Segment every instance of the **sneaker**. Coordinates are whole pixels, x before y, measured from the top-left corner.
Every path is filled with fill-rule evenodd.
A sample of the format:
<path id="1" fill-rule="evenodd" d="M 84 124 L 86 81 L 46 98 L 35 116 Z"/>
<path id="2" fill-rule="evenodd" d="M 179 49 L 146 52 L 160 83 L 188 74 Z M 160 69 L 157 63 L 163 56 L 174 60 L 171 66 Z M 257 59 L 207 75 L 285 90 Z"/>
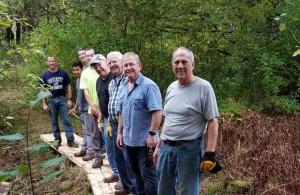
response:
<path id="1" fill-rule="evenodd" d="M 119 177 L 117 175 L 113 173 L 110 177 L 105 177 L 103 180 L 104 183 L 109 183 L 118 182 L 119 181 Z"/>
<path id="2" fill-rule="evenodd" d="M 80 150 L 79 152 L 75 153 L 74 154 L 75 157 L 84 157 L 86 154 L 86 150 Z"/>
<path id="3" fill-rule="evenodd" d="M 74 142 L 69 142 L 67 143 L 68 147 L 78 148 L 80 146 L 77 144 L 73 141 Z"/>
<path id="4" fill-rule="evenodd" d="M 123 191 L 123 189 L 124 189 L 122 184 L 121 181 L 119 181 L 115 184 L 114 189 L 119 191 Z"/>
<path id="5" fill-rule="evenodd" d="M 95 158 L 95 160 L 93 164 L 92 163 L 92 168 L 101 168 L 101 167 L 103 164 L 103 160 L 99 158 Z"/>
<path id="6" fill-rule="evenodd" d="M 86 153 L 86 155 L 81 159 L 84 161 L 89 161 L 94 159 L 94 157 L 93 153 Z"/>

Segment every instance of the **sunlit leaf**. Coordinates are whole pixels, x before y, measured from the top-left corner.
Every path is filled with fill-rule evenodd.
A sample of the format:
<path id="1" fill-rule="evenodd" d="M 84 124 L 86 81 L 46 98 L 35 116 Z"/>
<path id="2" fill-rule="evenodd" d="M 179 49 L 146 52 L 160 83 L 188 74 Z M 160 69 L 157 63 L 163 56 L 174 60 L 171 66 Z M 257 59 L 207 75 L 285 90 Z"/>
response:
<path id="1" fill-rule="evenodd" d="M 10 135 L 8 135 L 0 136 L 0 140 L 11 141 L 16 141 L 24 139 L 24 136 L 22 134 L 18 133 Z"/>
<path id="2" fill-rule="evenodd" d="M 15 118 L 12 116 L 6 116 L 5 118 L 9 120 L 11 120 Z"/>
<path id="3" fill-rule="evenodd" d="M 64 170 L 62 168 L 61 170 L 54 172 L 45 176 L 43 176 L 43 182 L 47 182 L 51 180 L 53 178 L 58 176 L 62 173 L 63 173 Z"/>
<path id="4" fill-rule="evenodd" d="M 293 57 L 300 55 L 300 49 L 296 50 L 293 54 Z"/>
<path id="5" fill-rule="evenodd" d="M 0 20 L 0 26 L 6 27 L 10 27 L 12 23 L 10 21 L 6 20 Z"/>
<path id="6" fill-rule="evenodd" d="M 5 123 L 10 127 L 13 127 L 11 123 L 6 121 Z"/>
<path id="7" fill-rule="evenodd" d="M 47 168 L 56 166 L 63 162 L 65 159 L 64 157 L 60 157 L 52 159 L 51 159 L 47 161 L 44 161 L 42 164 L 43 169 L 47 169 Z"/>
<path id="8" fill-rule="evenodd" d="M 287 26 L 283 23 L 282 22 L 279 26 L 279 30 L 282 32 L 285 31 L 286 27 Z"/>

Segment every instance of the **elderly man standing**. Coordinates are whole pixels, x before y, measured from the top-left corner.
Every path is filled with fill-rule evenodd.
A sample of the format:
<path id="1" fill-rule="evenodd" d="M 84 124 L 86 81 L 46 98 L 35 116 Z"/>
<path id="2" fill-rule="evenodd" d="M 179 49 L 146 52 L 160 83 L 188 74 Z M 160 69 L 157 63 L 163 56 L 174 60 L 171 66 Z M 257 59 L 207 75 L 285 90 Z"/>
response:
<path id="1" fill-rule="evenodd" d="M 175 184 L 178 183 L 179 189 L 179 194 L 186 195 L 198 195 L 199 191 L 200 177 L 199 170 L 201 158 L 203 154 L 203 142 L 206 131 L 208 135 L 207 140 L 206 151 L 203 158 L 207 159 L 215 156 L 215 149 L 217 141 L 218 129 L 218 121 L 217 119 L 219 115 L 214 91 L 210 83 L 205 80 L 193 75 L 193 70 L 195 66 L 194 57 L 192 51 L 184 47 L 180 47 L 175 50 L 172 57 L 172 68 L 177 80 L 172 83 L 167 90 L 163 114 L 165 118 L 163 128 L 161 135 L 161 139 L 155 150 L 154 157 L 156 159 L 159 153 L 157 172 L 159 180 L 158 185 L 158 194 L 163 195 L 167 194 L 176 195 Z"/>
<path id="2" fill-rule="evenodd" d="M 97 54 L 89 61 L 89 65 L 82 73 L 80 81 L 80 89 L 84 89 L 84 94 L 89 106 L 88 111 L 88 125 L 86 135 L 87 143 L 87 147 L 86 154 L 83 158 L 84 161 L 88 161 L 96 158 L 92 166 L 94 168 L 100 168 L 103 163 L 102 161 L 105 155 L 101 155 L 101 136 L 97 120 L 100 116 L 98 98 L 96 88 L 96 83 L 99 76 L 93 66 L 101 63 L 101 61 L 105 61 L 107 59 L 103 55 Z"/>
<path id="3" fill-rule="evenodd" d="M 128 160 L 136 180 L 136 193 L 140 195 L 144 194 L 149 195 L 153 195 L 157 194 L 157 185 L 156 170 L 151 158 L 156 145 L 156 133 L 161 123 L 162 111 L 162 99 L 158 85 L 151 80 L 140 73 L 142 66 L 138 55 L 132 52 L 129 52 L 124 54 L 122 61 L 125 75 L 129 78 L 120 95 L 119 118 L 119 122 L 117 142 L 120 147 L 125 147 L 128 156 Z M 147 155 L 151 154 L 150 159 L 147 159 Z"/>
<path id="4" fill-rule="evenodd" d="M 128 159 L 126 153 L 122 149 L 118 148 L 116 142 L 117 138 L 118 122 L 118 111 L 117 113 L 119 102 L 119 94 L 123 87 L 126 80 L 125 74 L 124 76 L 121 62 L 122 58 L 122 54 L 117 51 L 112 51 L 107 56 L 107 61 L 111 71 L 114 77 L 110 83 L 109 88 L 109 103 L 108 107 L 109 121 L 112 125 L 113 147 L 115 158 L 116 165 L 119 173 L 120 181 L 113 187 L 116 189 L 115 194 L 126 194 L 131 192 L 135 193 L 135 188 L 134 183 L 135 183 L 132 171 L 128 163 Z"/>

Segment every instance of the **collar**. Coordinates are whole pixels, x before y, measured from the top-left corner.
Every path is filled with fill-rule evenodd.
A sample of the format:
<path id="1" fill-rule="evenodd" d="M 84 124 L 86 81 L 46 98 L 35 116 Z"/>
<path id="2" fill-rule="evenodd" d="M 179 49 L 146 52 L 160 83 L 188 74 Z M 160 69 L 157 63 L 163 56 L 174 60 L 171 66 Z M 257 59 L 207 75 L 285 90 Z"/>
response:
<path id="1" fill-rule="evenodd" d="M 134 84 L 136 85 L 140 85 L 144 77 L 142 74 L 143 73 L 139 73 L 138 78 L 135 80 Z M 129 79 L 128 78 L 124 84 L 128 84 L 129 83 Z"/>

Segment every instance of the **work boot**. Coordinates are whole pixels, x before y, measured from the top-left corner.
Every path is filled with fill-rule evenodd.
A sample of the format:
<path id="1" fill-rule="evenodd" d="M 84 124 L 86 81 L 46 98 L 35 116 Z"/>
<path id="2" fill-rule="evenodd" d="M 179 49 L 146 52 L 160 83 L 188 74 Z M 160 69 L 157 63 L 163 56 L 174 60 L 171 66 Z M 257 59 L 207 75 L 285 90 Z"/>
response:
<path id="1" fill-rule="evenodd" d="M 103 180 L 104 183 L 109 183 L 118 182 L 119 181 L 119 177 L 117 175 L 113 173 L 110 177 L 105 177 Z"/>
<path id="2" fill-rule="evenodd" d="M 119 181 L 115 184 L 114 188 L 115 190 L 122 191 L 124 189 L 122 184 L 121 181 Z"/>
<path id="3" fill-rule="evenodd" d="M 99 158 L 95 158 L 95 160 L 93 164 L 92 163 L 92 168 L 101 168 L 101 167 L 103 164 L 103 160 Z"/>
<path id="4" fill-rule="evenodd" d="M 79 152 L 75 153 L 74 154 L 75 157 L 84 157 L 86 154 L 86 150 L 80 150 Z"/>
<path id="5" fill-rule="evenodd" d="M 86 153 L 86 155 L 81 159 L 84 161 L 89 161 L 93 159 L 94 159 L 94 157 L 93 153 Z"/>
<path id="6" fill-rule="evenodd" d="M 73 141 L 71 142 L 69 142 L 67 143 L 68 147 L 78 148 L 80 146 Z"/>

